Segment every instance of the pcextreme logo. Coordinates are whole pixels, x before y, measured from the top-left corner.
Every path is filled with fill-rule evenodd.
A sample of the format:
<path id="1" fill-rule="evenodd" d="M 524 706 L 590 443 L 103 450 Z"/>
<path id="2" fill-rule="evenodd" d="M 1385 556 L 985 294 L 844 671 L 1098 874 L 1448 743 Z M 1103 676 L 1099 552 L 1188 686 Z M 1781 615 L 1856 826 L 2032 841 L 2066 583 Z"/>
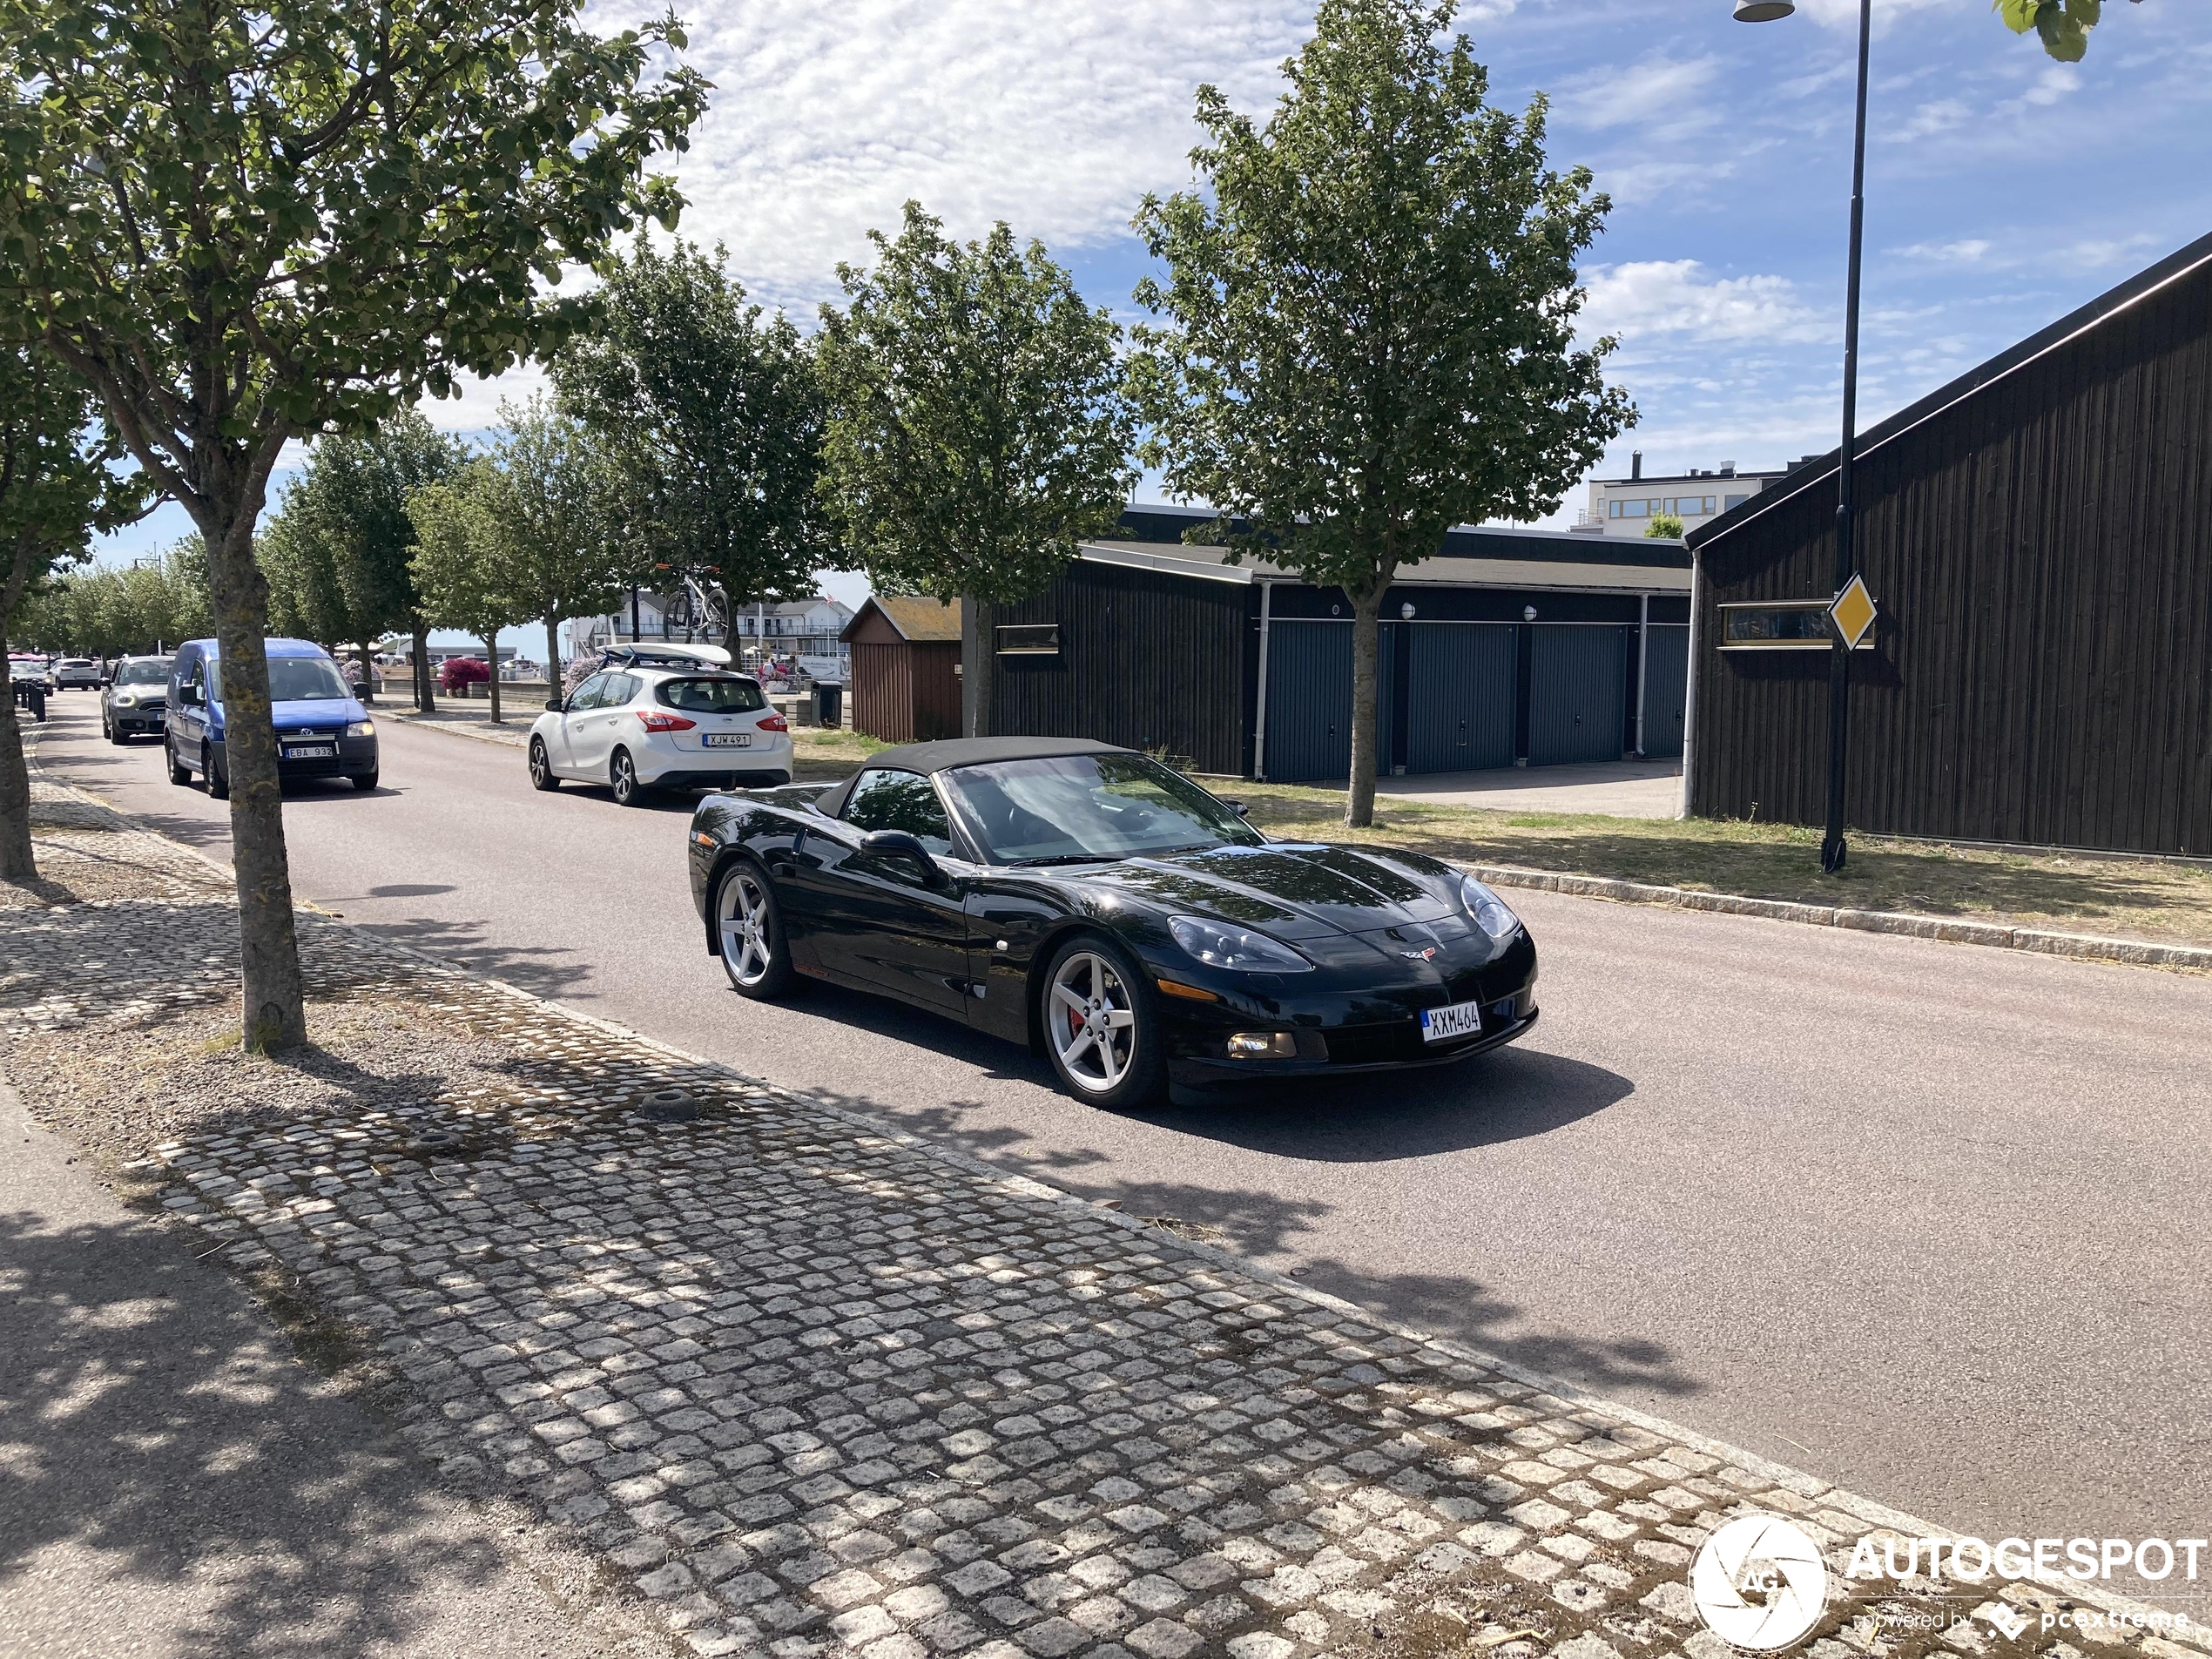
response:
<path id="1" fill-rule="evenodd" d="M 1817 1622 L 1826 1601 L 1829 1572 L 1817 1543 L 1804 1531 L 1782 1516 L 1756 1513 L 1725 1523 L 1708 1538 L 1693 1561 L 1689 1581 L 1692 1597 L 1704 1622 L 1718 1637 L 1737 1648 L 1757 1651 L 1779 1649 L 1802 1639 Z"/>

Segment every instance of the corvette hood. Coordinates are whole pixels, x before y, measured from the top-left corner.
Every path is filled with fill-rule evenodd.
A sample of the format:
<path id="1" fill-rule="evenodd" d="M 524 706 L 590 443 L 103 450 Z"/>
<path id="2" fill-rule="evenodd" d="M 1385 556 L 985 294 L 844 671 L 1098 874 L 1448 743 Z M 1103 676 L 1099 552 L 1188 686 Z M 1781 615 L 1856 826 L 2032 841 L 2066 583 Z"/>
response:
<path id="1" fill-rule="evenodd" d="M 1392 927 L 1447 921 L 1460 914 L 1453 892 L 1456 877 L 1432 860 L 1334 845 L 1271 844 L 1257 847 L 1227 846 L 1160 860 L 1131 860 L 1084 873 L 1085 887 L 1117 891 L 1165 912 L 1204 914 L 1294 940 L 1370 933 Z"/>

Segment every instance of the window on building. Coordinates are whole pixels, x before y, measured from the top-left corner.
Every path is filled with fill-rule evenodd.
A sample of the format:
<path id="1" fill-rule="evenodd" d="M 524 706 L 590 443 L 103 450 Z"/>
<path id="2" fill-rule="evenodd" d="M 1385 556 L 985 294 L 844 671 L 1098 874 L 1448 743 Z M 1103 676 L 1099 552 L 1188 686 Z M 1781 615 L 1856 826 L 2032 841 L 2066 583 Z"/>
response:
<path id="1" fill-rule="evenodd" d="M 1061 648 L 1059 625 L 1051 624 L 1000 625 L 995 630 L 995 652 L 1000 655 L 1058 655 Z"/>
<path id="2" fill-rule="evenodd" d="M 1747 495 L 1731 495 L 1725 497 L 1727 510 L 1732 510 L 1744 503 L 1750 497 Z"/>
<path id="3" fill-rule="evenodd" d="M 1836 639 L 1828 619 L 1829 600 L 1723 604 L 1719 607 L 1721 624 L 1721 650 L 1831 650 Z M 1871 650 L 1873 633 L 1871 630 L 1858 649 Z"/>

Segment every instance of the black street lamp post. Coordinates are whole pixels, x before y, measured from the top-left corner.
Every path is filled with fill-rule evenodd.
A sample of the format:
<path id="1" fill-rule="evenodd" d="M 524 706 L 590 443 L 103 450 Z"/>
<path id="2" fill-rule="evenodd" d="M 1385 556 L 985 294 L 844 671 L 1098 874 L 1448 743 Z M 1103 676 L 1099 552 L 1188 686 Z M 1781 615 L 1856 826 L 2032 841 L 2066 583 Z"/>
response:
<path id="1" fill-rule="evenodd" d="M 1849 245 L 1843 397 L 1843 430 L 1838 472 L 1838 498 L 1836 523 L 1835 584 L 1838 598 L 1856 575 L 1854 473 L 1864 218 L 1864 184 L 1867 118 L 1871 0 L 1861 0 Z M 1824 872 L 1839 872 L 1845 864 L 1844 802 L 1848 728 L 1849 645 L 1838 630 L 1831 651 L 1828 810 L 1821 856 Z M 1788 17 L 1795 10 L 1794 0 L 1736 0 L 1735 17 L 1741 22 L 1767 22 Z"/>

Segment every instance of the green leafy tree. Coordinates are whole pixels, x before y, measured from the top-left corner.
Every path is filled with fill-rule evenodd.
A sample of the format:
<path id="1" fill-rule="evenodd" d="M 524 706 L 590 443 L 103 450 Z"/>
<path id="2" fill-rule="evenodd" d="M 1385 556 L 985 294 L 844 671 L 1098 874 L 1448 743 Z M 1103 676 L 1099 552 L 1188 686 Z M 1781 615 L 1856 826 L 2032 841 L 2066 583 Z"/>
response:
<path id="1" fill-rule="evenodd" d="M 363 688 L 372 681 L 371 641 L 389 632 L 404 631 L 413 638 L 416 705 L 426 713 L 435 707 L 428 658 L 428 622 L 411 571 L 415 535 L 406 506 L 410 491 L 451 474 L 466 458 L 460 442 L 435 430 L 417 410 L 395 412 L 363 431 L 330 435 L 317 441 L 262 539 L 275 611 L 320 620 L 321 627 L 308 637 L 328 640 L 352 639 L 361 648 Z"/>
<path id="2" fill-rule="evenodd" d="M 429 619 L 436 625 L 457 629 L 482 640 L 489 669 L 490 720 L 502 722 L 497 639 L 500 631 L 529 616 L 504 579 L 500 556 L 502 479 L 490 457 L 477 457 L 447 479 L 419 488 L 408 497 L 408 510 L 415 527 L 414 578 Z"/>
<path id="3" fill-rule="evenodd" d="M 871 232 L 878 259 L 870 272 L 840 264 L 846 307 L 823 307 L 817 350 L 827 413 L 823 486 L 853 557 L 880 590 L 966 600 L 963 692 L 969 735 L 991 732 L 989 655 L 978 643 L 979 605 L 1014 602 L 1042 590 L 1066 567 L 1080 541 L 1113 525 L 1136 478 L 1128 462 L 1134 427 L 1116 353 L 1121 332 L 1105 310 L 1088 307 L 1039 241 L 1020 251 L 1002 221 L 980 243 L 947 240 L 939 221 L 910 201 L 897 239 Z"/>
<path id="4" fill-rule="evenodd" d="M 681 143 L 703 105 L 705 84 L 689 70 L 654 68 L 663 49 L 684 44 L 674 19 L 602 33 L 575 0 L 0 0 L 0 62 L 15 109 L 0 185 L 0 327 L 30 331 L 96 389 L 138 465 L 188 511 L 207 545 L 215 628 L 225 663 L 233 857 L 239 900 L 244 1037 L 250 1047 L 282 1047 L 304 1040 L 304 1010 L 264 654 L 267 588 L 252 545 L 273 467 L 292 438 L 365 427 L 425 394 L 446 395 L 461 372 L 490 374 L 558 348 L 590 304 L 548 292 L 565 264 L 601 264 L 613 239 L 649 216 L 672 224 L 679 200 L 671 179 L 644 173 L 656 152 Z"/>
<path id="5" fill-rule="evenodd" d="M 634 569 L 614 532 L 622 463 L 605 452 L 590 429 L 537 397 L 521 406 L 502 405 L 504 429 L 496 436 L 492 456 L 491 536 L 484 551 L 491 578 L 512 601 L 517 621 L 536 617 L 545 630 L 549 683 L 560 684 L 559 623 L 563 617 L 602 614 L 614 608 Z"/>
<path id="6" fill-rule="evenodd" d="M 1667 538 L 1680 539 L 1684 532 L 1683 523 L 1679 517 L 1661 513 L 1651 518 L 1643 534 L 1648 538 Z"/>
<path id="7" fill-rule="evenodd" d="M 820 393 L 807 345 L 782 313 L 767 319 L 724 268 L 725 249 L 708 253 L 679 239 L 665 257 L 641 238 L 630 258 L 613 268 L 601 291 L 595 327 L 574 339 L 552 366 L 561 407 L 589 427 L 609 458 L 610 505 L 635 579 L 652 580 L 663 574 L 720 582 L 735 604 L 780 600 L 812 591 L 814 570 L 833 547 L 818 491 L 822 421 Z"/>
<path id="8" fill-rule="evenodd" d="M 2069 64 L 2082 61 L 2087 53 L 2089 32 L 2101 22 L 2103 0 L 1993 0 L 1993 8 L 2015 33 L 2036 32 L 2048 57 Z"/>
<path id="9" fill-rule="evenodd" d="M 0 664 L 4 664 L 6 637 L 22 604 L 57 572 L 85 558 L 92 535 L 117 528 L 141 514 L 146 503 L 139 484 L 113 469 L 120 452 L 111 430 L 104 429 L 88 388 L 44 350 L 19 343 L 0 346 Z M 29 783 L 12 696 L 0 680 L 0 880 L 29 880 L 37 873 L 29 823 Z"/>
<path id="10" fill-rule="evenodd" d="M 1136 297 L 1166 322 L 1140 328 L 1133 377 L 1151 433 L 1141 454 L 1177 495 L 1213 503 L 1235 550 L 1261 546 L 1312 583 L 1342 589 L 1353 610 L 1352 759 L 1346 823 L 1372 822 L 1376 756 L 1379 609 L 1400 570 L 1437 554 L 1450 526 L 1498 518 L 1525 523 L 1549 512 L 1635 415 L 1623 394 L 1605 388 L 1600 367 L 1614 341 L 1576 347 L 1577 257 L 1597 235 L 1609 206 L 1582 167 L 1559 175 L 1546 167 L 1544 100 L 1520 117 L 1486 105 L 1487 78 L 1463 35 L 1440 44 L 1454 11 L 1449 0 L 1322 0 L 1314 38 L 1285 67 L 1290 86 L 1263 129 L 1209 85 L 1199 90 L 1197 117 L 1209 140 L 1192 154 L 1204 190 L 1143 201 L 1136 225 L 1169 279 L 1143 280 Z"/>

